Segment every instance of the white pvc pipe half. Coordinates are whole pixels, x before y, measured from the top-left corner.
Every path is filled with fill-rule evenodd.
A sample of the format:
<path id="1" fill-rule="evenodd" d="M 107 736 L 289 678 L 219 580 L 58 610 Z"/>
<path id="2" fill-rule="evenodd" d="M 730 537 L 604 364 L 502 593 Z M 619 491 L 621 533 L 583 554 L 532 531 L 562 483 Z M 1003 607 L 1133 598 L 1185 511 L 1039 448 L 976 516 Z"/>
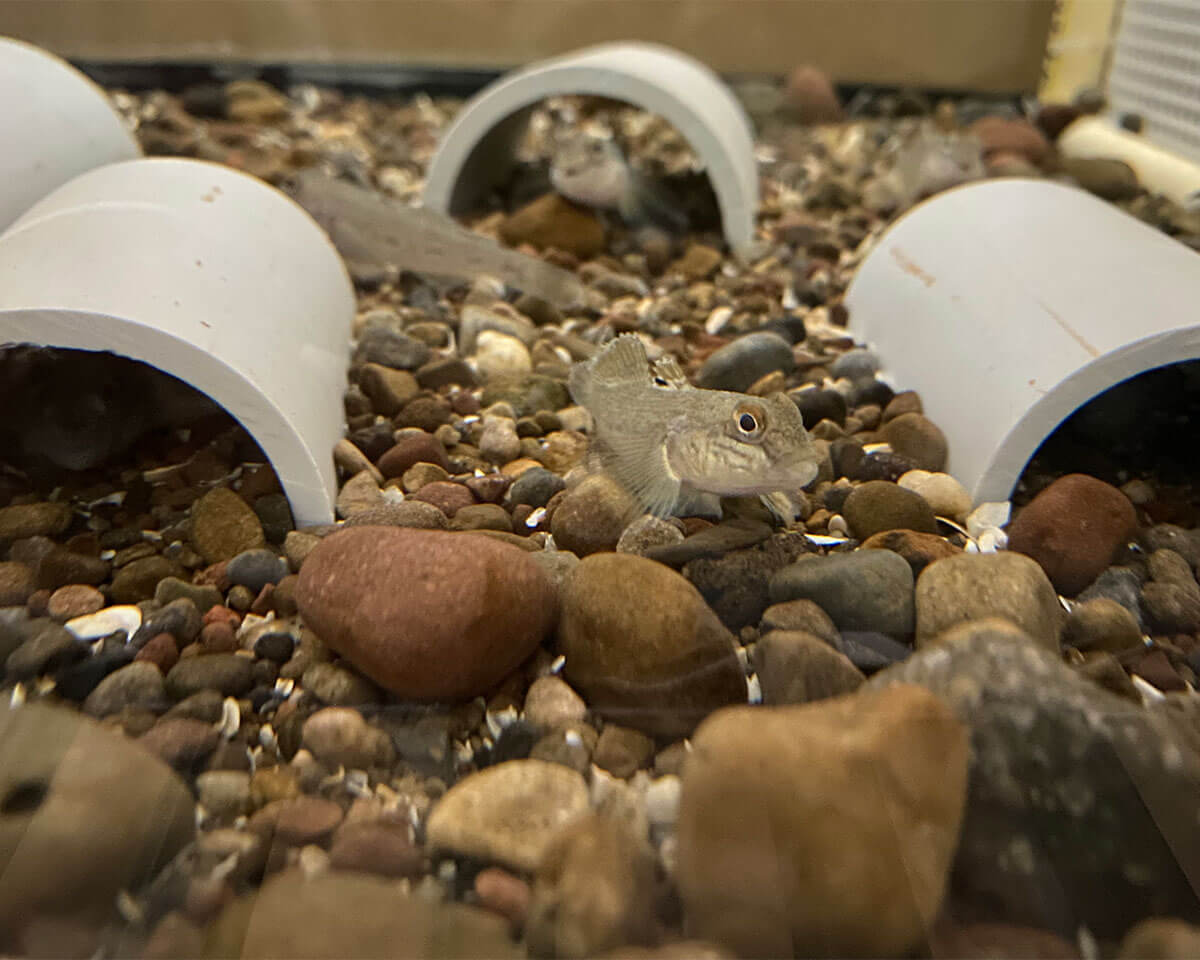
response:
<path id="1" fill-rule="evenodd" d="M 95 167 L 140 156 L 140 147 L 111 105 L 103 90 L 67 63 L 41 49 L 13 39 L 0 37 L 0 230 L 4 229 L 41 197 L 76 176 Z"/>
<path id="2" fill-rule="evenodd" d="M 1034 451 L 1055 428 L 1079 407 L 1120 382 L 1149 370 L 1200 356 L 1200 255 L 1078 188 L 1039 180 L 1003 179 L 960 186 L 920 203 L 889 228 L 862 262 L 846 295 L 851 333 L 877 348 L 889 379 L 920 392 L 926 414 L 945 431 L 950 447 L 949 469 L 980 502 L 1007 500 Z"/>
<path id="3" fill-rule="evenodd" d="M 353 290 L 341 260 L 322 230 L 289 198 L 253 177 L 210 162 L 166 158 L 134 160 L 98 168 L 74 179 L 37 203 L 0 237 L 0 342 L 111 352 L 148 363 L 201 390 L 243 424 L 274 465 L 298 525 L 330 522 L 337 488 L 331 453 L 343 430 L 342 405 L 355 303 Z"/>
<path id="4" fill-rule="evenodd" d="M 468 101 L 448 128 L 429 167 L 424 194 L 425 205 L 441 213 L 462 214 L 512 167 L 515 146 L 523 132 L 530 108 L 548 97 L 571 94 L 597 96 L 620 100 L 664 117 L 685 137 L 704 164 L 719 205 L 726 240 L 735 252 L 744 251 L 753 241 L 758 198 L 758 184 L 752 124 L 735 96 L 712 70 L 692 58 L 670 48 L 652 43 L 620 43 L 602 44 L 534 64 L 504 76 Z"/>

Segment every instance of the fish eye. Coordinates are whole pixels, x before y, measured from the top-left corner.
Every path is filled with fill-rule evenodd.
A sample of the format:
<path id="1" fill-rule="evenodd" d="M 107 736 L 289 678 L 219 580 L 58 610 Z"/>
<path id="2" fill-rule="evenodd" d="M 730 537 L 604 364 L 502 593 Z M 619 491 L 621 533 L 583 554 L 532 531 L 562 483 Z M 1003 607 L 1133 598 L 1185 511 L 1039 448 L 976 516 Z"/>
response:
<path id="1" fill-rule="evenodd" d="M 766 420 L 765 411 L 759 404 L 743 403 L 735 409 L 733 419 L 738 431 L 745 438 L 755 439 L 761 435 Z"/>

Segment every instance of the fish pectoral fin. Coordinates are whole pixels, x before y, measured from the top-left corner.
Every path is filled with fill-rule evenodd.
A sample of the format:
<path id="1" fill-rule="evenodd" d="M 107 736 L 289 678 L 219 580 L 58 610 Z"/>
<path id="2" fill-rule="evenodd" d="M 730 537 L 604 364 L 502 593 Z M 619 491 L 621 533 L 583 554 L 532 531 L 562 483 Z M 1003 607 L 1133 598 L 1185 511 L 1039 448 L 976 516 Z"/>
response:
<path id="1" fill-rule="evenodd" d="M 654 363 L 654 376 L 665 381 L 667 386 L 676 389 L 685 389 L 691 386 L 684 372 L 675 358 L 668 353 Z"/>
<path id="2" fill-rule="evenodd" d="M 724 516 L 719 495 L 701 491 L 687 484 L 682 484 L 675 512 L 681 516 L 713 518 L 720 520 Z"/>
<path id="3" fill-rule="evenodd" d="M 795 522 L 796 509 L 793 500 L 785 493 L 779 491 L 762 495 L 759 499 L 774 519 L 782 526 L 789 526 Z"/>
<path id="4" fill-rule="evenodd" d="M 615 480 L 634 496 L 646 511 L 660 517 L 669 516 L 675 508 L 680 492 L 681 482 L 668 465 L 662 439 L 651 434 L 617 436 L 605 436 L 601 445 L 602 463 Z"/>

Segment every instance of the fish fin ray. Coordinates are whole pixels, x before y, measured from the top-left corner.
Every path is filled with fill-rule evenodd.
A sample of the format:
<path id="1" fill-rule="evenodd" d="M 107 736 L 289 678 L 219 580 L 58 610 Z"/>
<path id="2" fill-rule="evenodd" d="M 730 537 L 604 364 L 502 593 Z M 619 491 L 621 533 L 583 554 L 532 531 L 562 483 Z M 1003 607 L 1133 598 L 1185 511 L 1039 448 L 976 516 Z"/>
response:
<path id="1" fill-rule="evenodd" d="M 669 516 L 678 500 L 681 482 L 668 467 L 662 440 L 650 434 L 617 436 L 605 436 L 600 446 L 600 461 L 610 475 L 634 497 L 646 511 L 661 517 Z"/>
<path id="2" fill-rule="evenodd" d="M 568 387 L 574 400 L 581 405 L 587 406 L 594 386 L 617 387 L 650 383 L 650 376 L 645 347 L 635 334 L 623 334 L 606 344 L 592 359 L 573 364 L 568 377 Z"/>
<path id="3" fill-rule="evenodd" d="M 683 389 L 692 386 L 676 359 L 668 353 L 654 363 L 654 370 L 655 376 L 664 380 L 670 388 Z"/>

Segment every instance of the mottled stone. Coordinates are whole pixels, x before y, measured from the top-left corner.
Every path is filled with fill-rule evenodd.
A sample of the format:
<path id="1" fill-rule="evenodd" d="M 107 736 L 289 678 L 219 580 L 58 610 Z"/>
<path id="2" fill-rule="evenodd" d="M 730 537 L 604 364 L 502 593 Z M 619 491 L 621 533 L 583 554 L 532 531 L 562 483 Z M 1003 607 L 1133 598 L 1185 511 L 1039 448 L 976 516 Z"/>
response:
<path id="1" fill-rule="evenodd" d="M 1194 805 L 1184 800 L 1200 780 L 1200 761 L 1193 717 L 1177 716 L 1170 700 L 1142 707 L 1105 691 L 1063 664 L 1058 655 L 1004 620 L 963 623 L 942 635 L 937 643 L 871 678 L 868 687 L 918 683 L 944 698 L 971 729 L 970 798 L 954 869 L 955 907 L 962 919 L 1029 924 L 1072 938 L 1082 924 L 1100 938 L 1119 937 L 1134 921 L 1152 913 L 1195 917 L 1200 908 L 1176 858 L 1195 835 Z"/>
<path id="2" fill-rule="evenodd" d="M 1124 607 L 1115 601 L 1101 596 L 1088 601 L 1076 604 L 1065 621 L 1063 632 L 1063 642 L 1085 651 L 1096 650 L 1117 653 L 1136 647 L 1142 643 L 1142 632 L 1135 617 Z"/>
<path id="3" fill-rule="evenodd" d="M 935 561 L 960 554 L 964 551 L 937 534 L 922 533 L 911 530 L 890 530 L 873 535 L 862 542 L 861 549 L 878 549 L 889 550 L 901 556 L 909 565 L 915 578 L 928 566 Z"/>
<path id="4" fill-rule="evenodd" d="M 162 673 L 156 664 L 143 661 L 128 664 L 105 677 L 88 696 L 83 705 L 85 713 L 97 717 L 105 717 L 125 709 L 135 709 L 160 712 L 166 709 L 167 702 Z"/>
<path id="5" fill-rule="evenodd" d="M 119 890 L 140 888 L 193 837 L 193 799 L 186 785 L 165 765 L 122 736 L 68 709 L 41 704 L 28 704 L 18 709 L 0 712 L 0 902 L 0 940 L 13 949 L 22 939 L 22 929 L 37 921 L 65 924 L 71 916 L 109 919 Z"/>
<path id="6" fill-rule="evenodd" d="M 72 513 L 70 506 L 64 503 L 37 502 L 10 506 L 0 508 L 0 542 L 11 541 L 40 536 L 53 537 L 64 533 L 71 523 Z"/>
<path id="7" fill-rule="evenodd" d="M 932 534 L 938 532 L 933 510 L 927 501 L 915 492 L 882 480 L 866 482 L 854 488 L 845 501 L 842 510 L 850 529 L 858 539 L 863 540 L 881 532 L 902 529 Z"/>
<path id="8" fill-rule="evenodd" d="M 561 615 L 558 634 L 560 651 L 566 656 L 566 678 L 583 696 L 591 708 L 611 720 L 649 733 L 673 736 L 687 735 L 708 712 L 727 704 L 746 701 L 745 679 L 734 651 L 733 638 L 693 586 L 675 572 L 655 562 L 628 554 L 602 553 L 586 558 L 575 568 L 561 591 Z"/>
<path id="9" fill-rule="evenodd" d="M 739 956 L 901 956 L 919 945 L 941 904 L 964 810 L 967 780 L 967 731 L 941 700 L 916 686 L 858 694 L 801 706 L 733 708 L 716 713 L 697 730 L 685 768 L 678 824 L 676 877 L 684 903 L 689 934 L 718 942 Z M 836 869 L 814 869 L 815 864 L 836 865 Z"/>
<path id="10" fill-rule="evenodd" d="M 1065 616 L 1053 587 L 1038 564 L 1017 553 L 1002 552 L 991 554 L 965 554 L 937 561 L 925 568 L 916 582 L 916 643 L 918 647 L 935 642 L 944 631 L 959 623 L 992 617 L 1000 617 L 1011 621 L 1049 650 L 1058 651 L 1060 629 Z"/>
<path id="11" fill-rule="evenodd" d="M 657 887 L 655 850 L 626 823 L 592 814 L 558 831 L 546 850 L 535 875 L 525 934 L 532 956 L 589 959 L 618 946 L 653 943 L 658 932 L 655 914 Z"/>
<path id="12" fill-rule="evenodd" d="M 889 420 L 882 426 L 879 436 L 891 446 L 895 453 L 911 463 L 916 468 L 933 472 L 939 472 L 945 470 L 948 453 L 948 444 L 944 434 L 937 425 L 920 413 L 907 413 Z"/>
<path id="13" fill-rule="evenodd" d="M 613 551 L 634 511 L 634 502 L 626 491 L 603 473 L 588 477 L 576 487 L 565 494 L 554 510 L 551 522 L 551 532 L 559 548 L 570 551 L 581 557 L 596 553 Z"/>
<path id="14" fill-rule="evenodd" d="M 523 872 L 532 872 L 538 867 L 553 838 L 554 831 L 587 813 L 589 807 L 587 786 L 581 775 L 560 765 L 537 760 L 513 760 L 492 766 L 463 778 L 442 797 L 428 818 L 426 832 L 429 849 L 491 860 Z"/>
<path id="15" fill-rule="evenodd" d="M 914 620 L 913 574 L 907 562 L 893 552 L 877 550 L 860 551 L 802 558 L 772 576 L 769 587 L 770 599 L 775 603 L 801 599 L 813 600 L 829 616 L 841 631 L 875 631 L 899 637 L 912 635 Z"/>
<path id="16" fill-rule="evenodd" d="M 754 660 L 762 691 L 763 703 L 770 706 L 802 704 L 853 692 L 864 682 L 864 675 L 850 660 L 827 642 L 804 632 L 775 630 L 768 633 L 759 640 L 755 647 Z"/>
<path id="17" fill-rule="evenodd" d="M 362 769 L 390 764 L 394 758 L 394 748 L 386 733 L 369 725 L 358 711 L 347 707 L 328 707 L 311 715 L 304 723 L 301 743 L 318 759 L 334 766 Z"/>
<path id="18" fill-rule="evenodd" d="M 362 960 L 393 960 L 397 955 L 445 960 L 476 960 L 480 957 L 508 960 L 523 956 L 509 939 L 506 922 L 484 910 L 455 903 L 438 903 L 399 892 L 393 879 L 337 870 L 310 878 L 299 870 L 290 870 L 268 880 L 261 889 L 244 895 L 226 907 L 207 933 L 207 957 L 239 957 L 245 960 L 273 960 L 282 956 L 318 960 L 352 957 Z"/>
<path id="19" fill-rule="evenodd" d="M 260 520 L 251 507 L 233 491 L 219 487 L 210 491 L 194 503 L 191 512 L 191 545 L 210 564 L 229 559 L 244 551 L 265 546 L 265 538 Z"/>
<path id="20" fill-rule="evenodd" d="M 211 653 L 184 658 L 171 670 L 166 679 L 166 691 L 173 699 L 182 699 L 207 689 L 214 689 L 227 696 L 241 696 L 250 690 L 254 682 L 254 661 L 250 658 L 231 653 Z"/>

